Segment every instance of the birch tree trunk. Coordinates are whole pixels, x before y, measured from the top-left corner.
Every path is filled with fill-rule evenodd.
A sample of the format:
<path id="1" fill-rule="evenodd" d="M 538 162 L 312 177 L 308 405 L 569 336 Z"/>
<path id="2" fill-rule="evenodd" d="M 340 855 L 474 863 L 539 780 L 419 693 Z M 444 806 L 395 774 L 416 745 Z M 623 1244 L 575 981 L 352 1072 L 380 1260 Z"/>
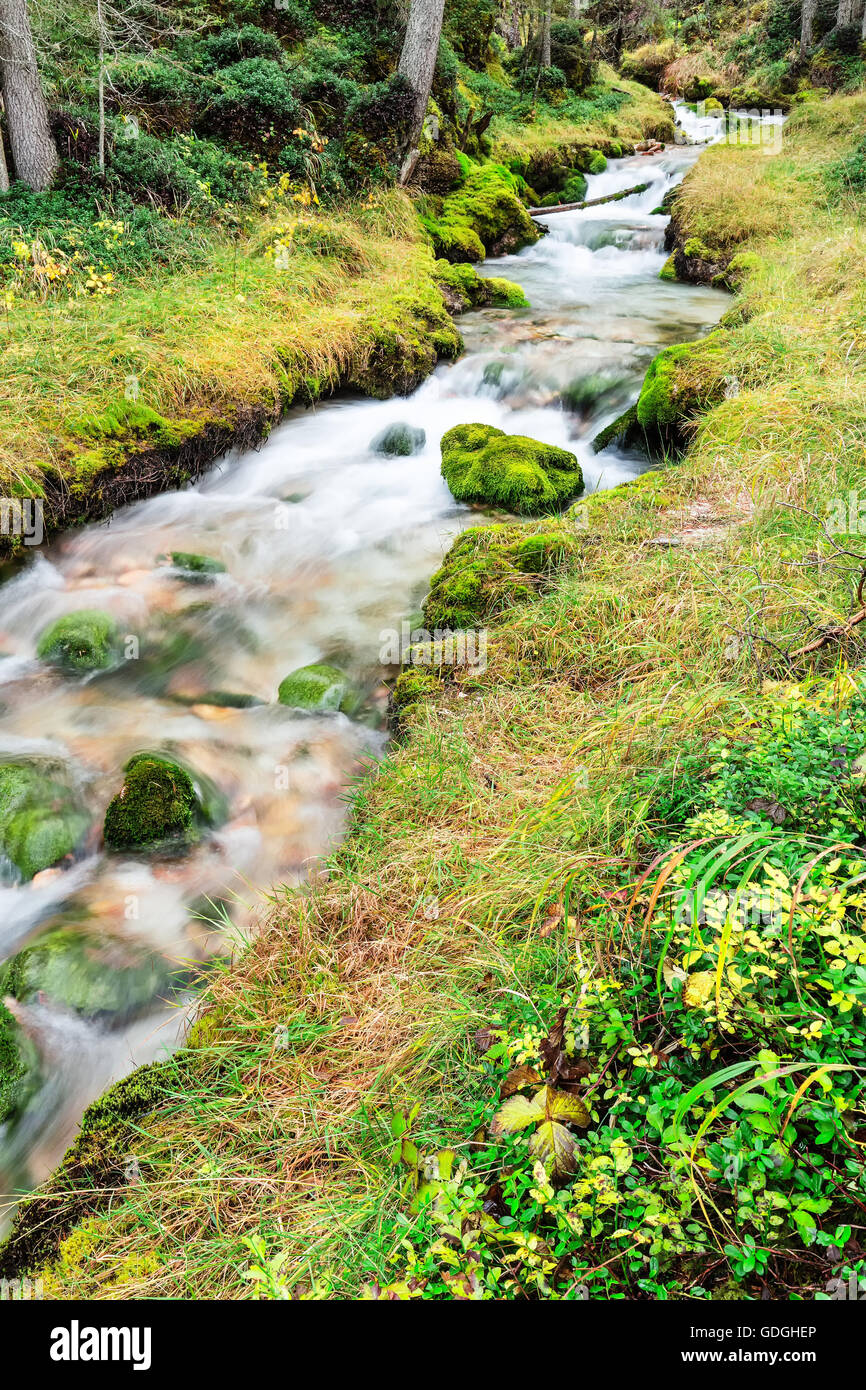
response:
<path id="1" fill-rule="evenodd" d="M 551 32 L 552 10 L 552 0 L 546 0 L 543 17 L 541 53 L 541 67 L 545 69 L 551 67 Z"/>
<path id="2" fill-rule="evenodd" d="M 0 76 L 15 175 L 36 191 L 43 191 L 50 186 L 58 165 L 58 156 L 51 133 L 47 108 L 41 85 L 26 0 L 0 0 Z"/>
<path id="3" fill-rule="evenodd" d="M 444 12 L 444 0 L 411 0 L 406 32 L 397 71 L 406 79 L 414 94 L 407 153 L 400 174 L 400 184 L 406 184 L 419 158 L 418 145 L 429 100 L 438 53 Z"/>
<path id="4" fill-rule="evenodd" d="M 813 50 L 813 29 L 818 0 L 803 0 L 801 15 L 800 55 L 806 56 Z"/>

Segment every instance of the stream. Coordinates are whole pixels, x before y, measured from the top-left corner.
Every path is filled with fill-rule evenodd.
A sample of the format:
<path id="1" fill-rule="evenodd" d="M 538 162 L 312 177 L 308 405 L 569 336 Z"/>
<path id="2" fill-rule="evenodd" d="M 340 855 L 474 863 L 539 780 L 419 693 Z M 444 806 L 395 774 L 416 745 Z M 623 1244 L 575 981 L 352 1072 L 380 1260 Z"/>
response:
<path id="1" fill-rule="evenodd" d="M 119 972 L 111 1007 L 80 1012 L 41 992 L 26 1003 L 5 1000 L 41 1057 L 40 1082 L 17 1120 L 0 1127 L 0 1193 L 25 1189 L 46 1178 L 73 1137 L 84 1108 L 114 1080 L 179 1045 L 194 1005 L 190 966 L 200 968 L 251 930 L 273 885 L 299 885 L 342 833 L 347 785 L 384 752 L 388 667 L 382 660 L 388 634 L 417 612 L 431 576 L 459 529 L 485 518 L 454 502 L 440 474 L 439 438 L 457 423 L 480 421 L 568 448 L 579 456 L 588 490 L 612 487 L 644 471 L 646 460 L 610 449 L 596 457 L 589 440 L 636 396 L 648 363 L 662 346 L 695 338 L 716 322 L 729 300 L 721 291 L 659 281 L 666 218 L 652 211 L 701 151 L 685 144 L 656 155 L 621 158 L 588 181 L 588 199 L 650 181 L 647 192 L 606 206 L 550 216 L 549 236 L 486 269 L 523 285 L 530 309 L 474 311 L 459 322 L 467 347 L 459 362 L 439 367 L 411 398 L 380 402 L 343 395 L 313 409 L 293 411 L 259 450 L 225 457 L 197 485 L 125 508 L 109 521 L 59 538 L 0 588 L 0 762 L 28 760 L 71 788 L 92 825 L 76 858 L 21 883 L 10 863 L 0 863 L 0 964 L 49 933 L 67 932 L 99 943 L 106 970 Z M 221 824 L 183 857 L 107 854 L 100 840 L 105 807 L 121 786 L 125 761 L 140 749 L 173 752 L 216 786 L 228 805 Z M 35 659 L 37 635 L 59 616 L 84 608 L 108 611 L 131 641 L 119 669 L 82 678 L 63 675 Z M 275 703 L 277 685 L 293 669 L 318 660 L 341 666 L 365 696 L 360 715 L 304 715 Z M 397 421 L 425 430 L 426 445 L 413 457 L 383 457 L 370 448 L 377 435 Z M 165 557 L 182 550 L 215 558 L 225 570 L 192 581 Z M 226 707 L 207 700 L 216 689 L 255 698 L 245 708 Z M 154 962 L 152 998 L 141 984 L 141 947 Z M 172 992 L 161 985 L 169 964 L 181 972 Z"/>

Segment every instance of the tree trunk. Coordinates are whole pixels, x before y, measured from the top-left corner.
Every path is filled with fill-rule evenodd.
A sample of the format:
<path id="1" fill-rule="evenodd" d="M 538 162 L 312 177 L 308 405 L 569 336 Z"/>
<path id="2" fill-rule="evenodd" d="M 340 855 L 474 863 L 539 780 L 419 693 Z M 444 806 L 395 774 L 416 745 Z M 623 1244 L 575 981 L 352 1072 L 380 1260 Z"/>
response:
<path id="1" fill-rule="evenodd" d="M 866 44 L 866 5 L 864 5 L 864 10 L 862 22 L 861 35 L 862 41 Z"/>
<path id="2" fill-rule="evenodd" d="M 409 15 L 398 71 L 407 81 L 414 94 L 406 156 L 400 175 L 400 184 L 406 184 L 419 158 L 418 145 L 429 100 L 438 53 L 444 12 L 444 0 L 411 0 Z"/>
<path id="3" fill-rule="evenodd" d="M 6 160 L 2 126 L 0 126 L 0 193 L 8 192 L 10 187 L 10 183 L 7 164 Z M 0 112 L 2 112 L 2 99 L 0 99 Z"/>
<path id="4" fill-rule="evenodd" d="M 102 0 L 97 0 L 97 19 L 99 38 L 99 46 L 98 101 L 99 121 L 98 144 L 98 169 L 101 177 L 105 177 L 105 159 L 106 137 L 105 110 L 105 28 L 102 7 Z"/>
<path id="5" fill-rule="evenodd" d="M 58 157 L 51 133 L 47 108 L 41 85 L 27 7 L 27 0 L 0 0 L 0 76 L 12 154 L 16 176 L 36 191 L 43 191 L 50 186 L 58 165 Z"/>
<path id="6" fill-rule="evenodd" d="M 551 32 L 552 10 L 552 0 L 546 0 L 543 18 L 541 53 L 541 67 L 545 69 L 551 67 Z"/>
<path id="7" fill-rule="evenodd" d="M 842 28 L 849 27 L 853 24 L 855 4 L 855 0 L 839 0 L 836 23 L 836 28 Z"/>
<path id="8" fill-rule="evenodd" d="M 805 57 L 813 50 L 813 29 L 818 0 L 803 0 L 801 15 L 800 55 Z"/>

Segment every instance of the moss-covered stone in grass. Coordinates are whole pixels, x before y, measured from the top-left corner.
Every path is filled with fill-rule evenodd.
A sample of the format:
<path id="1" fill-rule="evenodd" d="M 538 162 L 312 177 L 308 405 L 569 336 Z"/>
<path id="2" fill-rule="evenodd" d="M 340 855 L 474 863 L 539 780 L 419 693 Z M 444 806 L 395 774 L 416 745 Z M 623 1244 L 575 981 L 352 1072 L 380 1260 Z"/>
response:
<path id="1" fill-rule="evenodd" d="M 69 674 L 82 674 L 110 668 L 119 660 L 120 633 L 116 622 L 109 614 L 96 610 L 77 610 L 58 619 L 42 632 L 37 643 L 37 657 Z"/>
<path id="2" fill-rule="evenodd" d="M 520 515 L 531 515 L 556 510 L 580 491 L 583 485 L 582 473 L 576 457 L 568 451 L 520 435 L 509 435 L 493 426 L 471 424 L 453 427 L 442 438 L 442 474 L 457 501 L 501 507 Z"/>
<path id="3" fill-rule="evenodd" d="M 168 843 L 189 844 L 197 839 L 197 814 L 200 808 L 193 781 L 186 769 L 171 760 L 149 753 L 134 755 L 125 766 L 123 788 L 110 802 L 106 812 L 104 826 L 105 841 L 109 848 L 117 850 L 138 851 L 155 848 Z"/>
<path id="4" fill-rule="evenodd" d="M 323 663 L 315 663 L 296 670 L 286 677 L 279 686 L 278 695 L 279 703 L 294 708 L 316 713 L 344 710 L 351 707 L 353 700 L 350 682 L 343 672 L 333 666 Z"/>
<path id="5" fill-rule="evenodd" d="M 423 607 L 423 620 L 427 631 L 468 630 L 489 619 L 506 606 L 524 601 L 537 591 L 544 580 L 558 570 L 571 552 L 573 543 L 564 529 L 526 534 L 524 528 L 514 525 L 469 528 L 455 540 L 442 566 L 432 577 L 430 590 Z"/>

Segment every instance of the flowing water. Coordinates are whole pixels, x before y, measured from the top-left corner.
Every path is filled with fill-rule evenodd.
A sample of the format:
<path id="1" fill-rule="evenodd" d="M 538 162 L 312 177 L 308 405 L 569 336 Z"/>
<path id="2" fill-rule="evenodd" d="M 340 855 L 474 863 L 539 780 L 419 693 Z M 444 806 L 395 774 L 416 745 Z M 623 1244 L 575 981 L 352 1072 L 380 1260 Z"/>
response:
<path id="1" fill-rule="evenodd" d="M 110 946 L 119 969 L 132 945 L 145 945 L 158 961 L 205 963 L 253 923 L 270 884 L 298 884 L 342 831 L 345 788 L 383 750 L 387 635 L 413 614 L 454 535 L 480 516 L 454 503 L 439 473 L 439 441 L 445 429 L 477 420 L 569 448 L 579 455 L 589 489 L 610 487 L 642 472 L 646 462 L 610 450 L 594 456 L 588 441 L 636 395 L 648 362 L 662 346 L 696 337 L 719 318 L 727 299 L 718 291 L 661 282 L 665 218 L 653 211 L 700 150 L 678 145 L 657 156 L 622 158 L 588 181 L 590 199 L 649 181 L 646 193 L 586 211 L 551 215 L 549 236 L 488 268 L 523 285 L 532 308 L 475 312 L 461 320 L 467 352 L 455 365 L 442 365 L 412 397 L 383 403 L 343 396 L 317 408 L 292 413 L 259 450 L 226 458 L 195 486 L 129 507 L 104 524 L 62 537 L 0 589 L 0 760 L 32 758 L 65 777 L 89 812 L 93 829 L 76 861 L 18 883 L 10 866 L 0 873 L 0 963 L 50 931 L 81 931 Z M 156 970 L 152 1000 L 85 1018 L 44 996 L 10 1006 L 42 1056 L 42 1081 L 17 1124 L 0 1129 L 0 1193 L 44 1178 L 72 1137 L 84 1107 L 113 1080 L 179 1044 L 193 1000 L 179 990 L 169 1002 Z M 99 834 L 105 805 L 120 787 L 125 760 L 141 749 L 172 751 L 217 785 L 229 803 L 224 825 L 184 857 L 133 858 L 104 852 Z M 58 616 L 84 607 L 108 610 L 130 638 L 120 670 L 81 679 L 60 676 L 34 659 L 37 634 Z M 276 685 L 293 669 L 318 659 L 343 666 L 367 697 L 361 717 L 300 715 L 275 703 Z M 414 457 L 383 458 L 370 445 L 391 422 L 423 427 L 426 446 Z M 164 558 L 173 550 L 203 553 L 224 562 L 226 572 L 192 585 Z M 246 693 L 262 701 L 247 708 L 217 708 L 203 697 L 216 690 Z"/>

